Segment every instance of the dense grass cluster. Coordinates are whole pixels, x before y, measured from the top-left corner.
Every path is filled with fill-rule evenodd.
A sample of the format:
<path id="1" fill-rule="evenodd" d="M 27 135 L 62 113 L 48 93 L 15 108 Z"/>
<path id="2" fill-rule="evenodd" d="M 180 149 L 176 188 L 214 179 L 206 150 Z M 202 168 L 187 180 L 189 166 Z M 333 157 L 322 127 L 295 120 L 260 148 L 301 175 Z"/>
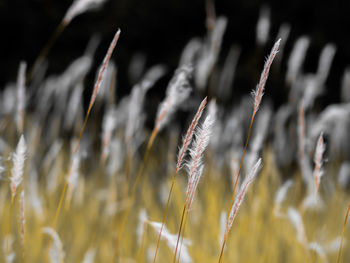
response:
<path id="1" fill-rule="evenodd" d="M 341 103 L 321 108 L 317 99 L 324 93 L 326 81 L 336 49 L 334 44 L 327 45 L 322 52 L 316 73 L 303 73 L 302 66 L 310 40 L 306 35 L 297 40 L 287 59 L 282 60 L 283 51 L 291 27 L 283 24 L 274 44 L 269 39 L 269 10 L 263 7 L 257 26 L 257 45 L 261 48 L 267 46 L 272 49 L 265 62 L 258 85 L 251 95 L 242 98 L 238 105 L 228 105 L 235 69 L 238 65 L 239 49 L 233 46 L 223 64 L 217 63 L 228 18 L 215 16 L 215 10 L 208 0 L 207 35 L 202 39 L 195 38 L 185 47 L 156 115 L 152 116 L 147 108 L 147 93 L 166 73 L 165 65 L 157 65 L 145 70 L 142 62 L 135 60 L 130 68 L 141 69 L 132 75 L 137 80 L 129 95 L 116 100 L 116 66 L 111 60 L 113 51 L 118 56 L 118 39 L 124 36 L 118 29 L 114 37 L 98 72 L 88 108 L 84 112 L 83 101 L 84 80 L 91 68 L 97 43 L 93 38 L 84 54 L 69 65 L 66 71 L 54 76 L 47 76 L 46 56 L 55 40 L 75 16 L 99 5 L 101 1 L 77 0 L 68 11 L 58 28 L 34 65 L 27 70 L 25 61 L 20 64 L 17 82 L 8 84 L 0 94 L 0 244 L 0 262 L 271 262 L 349 262 L 350 254 L 347 238 L 350 230 L 346 226 L 348 213 L 350 173 L 350 73 L 345 71 L 342 86 Z M 278 74 L 282 63 L 287 65 L 286 82 L 290 99 L 274 111 L 271 103 L 265 102 L 263 95 L 268 93 L 268 76 Z M 155 121 L 151 130 L 145 125 L 146 119 Z M 179 122 L 179 112 L 186 118 Z"/>

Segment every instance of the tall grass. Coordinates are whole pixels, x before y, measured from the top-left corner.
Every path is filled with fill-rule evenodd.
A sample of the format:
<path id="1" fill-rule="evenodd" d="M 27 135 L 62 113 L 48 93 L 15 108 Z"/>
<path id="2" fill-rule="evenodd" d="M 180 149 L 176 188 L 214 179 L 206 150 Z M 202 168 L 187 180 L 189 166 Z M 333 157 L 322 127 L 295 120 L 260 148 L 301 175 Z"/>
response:
<path id="1" fill-rule="evenodd" d="M 348 246 L 349 229 L 347 225 L 349 211 L 350 157 L 348 132 L 350 109 L 346 96 L 337 105 L 323 105 L 317 100 L 322 94 L 336 49 L 334 44 L 327 45 L 321 53 L 318 68 L 315 74 L 303 72 L 302 66 L 311 38 L 305 36 L 296 41 L 292 52 L 284 51 L 284 56 L 290 56 L 287 62 L 280 58 L 275 66 L 279 48 L 285 46 L 284 39 L 279 39 L 273 44 L 269 39 L 269 8 L 262 9 L 257 35 L 258 49 L 274 45 L 266 61 L 252 100 L 248 93 L 231 106 L 225 94 L 234 94 L 231 84 L 237 85 L 228 73 L 239 69 L 238 48 L 231 48 L 227 60 L 221 66 L 221 45 L 228 21 L 225 17 L 217 17 L 213 1 L 207 1 L 207 35 L 202 39 L 191 40 L 184 50 L 178 65 L 154 116 L 149 109 L 147 92 L 160 78 L 164 78 L 165 66 L 157 65 L 148 70 L 144 68 L 130 95 L 115 100 L 117 74 L 111 57 L 120 35 L 118 30 L 97 73 L 97 77 L 86 112 L 82 104 L 84 80 L 92 65 L 93 52 L 88 52 L 68 66 L 66 71 L 55 76 L 36 75 L 37 81 L 25 80 L 26 64 L 21 62 L 17 83 L 7 85 L 0 94 L 0 243 L 0 262 L 191 262 L 340 262 L 348 262 L 350 258 Z M 269 73 L 272 79 L 282 72 L 277 68 L 287 65 L 286 88 L 289 100 L 276 110 L 263 98 Z M 86 10 L 84 4 L 101 2 L 80 0 L 75 2 L 64 21 L 66 25 L 77 15 Z M 341 94 L 347 94 L 347 75 L 346 70 Z M 150 128 L 145 124 L 147 119 L 155 124 Z"/>

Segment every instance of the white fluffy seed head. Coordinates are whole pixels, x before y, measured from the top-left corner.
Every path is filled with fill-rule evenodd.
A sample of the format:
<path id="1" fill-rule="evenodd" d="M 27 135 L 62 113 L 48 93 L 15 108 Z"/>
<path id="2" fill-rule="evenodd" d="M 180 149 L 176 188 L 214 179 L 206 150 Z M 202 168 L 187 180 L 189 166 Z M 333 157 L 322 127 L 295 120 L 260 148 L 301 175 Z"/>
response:
<path id="1" fill-rule="evenodd" d="M 191 202 L 193 198 L 196 187 L 202 174 L 202 160 L 204 151 L 208 145 L 210 137 L 212 132 L 212 128 L 215 120 L 211 115 L 207 115 L 205 120 L 201 127 L 198 126 L 195 132 L 195 138 L 192 146 L 189 151 L 190 153 L 190 159 L 187 164 L 189 178 L 188 183 L 186 194 Z"/>
<path id="2" fill-rule="evenodd" d="M 148 220 L 148 218 L 147 214 L 146 209 L 143 208 L 140 212 L 139 215 L 139 222 L 137 230 L 137 241 L 140 246 L 141 244 L 144 233 L 144 230 L 145 224 Z"/>
<path id="3" fill-rule="evenodd" d="M 94 263 L 95 255 L 96 257 L 96 252 L 97 252 L 95 248 L 89 248 L 91 249 L 87 250 L 84 256 L 82 263 Z"/>
<path id="4" fill-rule="evenodd" d="M 300 214 L 296 209 L 291 207 L 291 208 L 288 209 L 288 217 L 297 232 L 297 238 L 300 243 L 305 244 L 306 244 L 306 239 L 305 230 L 302 218 Z"/>
<path id="5" fill-rule="evenodd" d="M 169 231 L 165 225 L 163 226 L 162 235 L 162 239 L 165 240 L 170 249 L 175 253 L 177 242 L 178 235 L 172 234 Z M 180 262 L 184 263 L 188 263 L 192 262 L 192 260 L 188 252 L 188 248 L 187 247 L 191 245 L 191 241 L 187 239 L 184 238 L 182 243 L 180 259 Z M 153 228 L 156 232 L 158 235 L 159 233 L 162 225 L 163 224 L 159 222 L 149 221 L 148 222 Z M 177 253 L 179 254 L 179 250 Z M 177 257 L 179 256 L 178 254 Z"/>
<path id="6" fill-rule="evenodd" d="M 16 118 L 16 122 L 17 128 L 19 132 L 22 132 L 23 128 L 23 122 L 24 122 L 23 118 L 24 113 L 26 96 L 25 95 L 25 83 L 26 75 L 25 77 L 27 65 L 23 60 L 20 64 L 19 73 L 18 71 L 17 88 L 17 101 Z"/>
<path id="7" fill-rule="evenodd" d="M 160 131 L 168 123 L 170 119 L 173 114 L 184 101 L 189 97 L 192 90 L 190 86 L 190 79 L 192 75 L 193 68 L 188 66 L 182 66 L 177 69 L 174 75 L 167 88 L 166 93 L 166 97 L 163 102 L 159 105 L 155 125 L 157 130 Z"/>
<path id="8" fill-rule="evenodd" d="M 264 88 L 268 77 L 270 68 L 275 57 L 277 55 L 281 39 L 280 39 L 278 40 L 277 40 L 272 49 L 269 56 L 266 61 L 264 65 L 263 71 L 262 71 L 259 82 L 256 88 L 257 89 L 252 92 L 252 94 L 254 98 L 254 104 L 253 117 L 254 117 L 259 108 L 264 92 Z"/>
<path id="9" fill-rule="evenodd" d="M 11 186 L 12 198 L 14 198 L 16 191 L 17 187 L 19 186 L 22 181 L 23 177 L 23 171 L 27 148 L 23 134 L 20 138 L 20 139 L 15 152 L 13 155 L 13 169 L 12 167 L 10 182 L 11 180 Z"/>
<path id="10" fill-rule="evenodd" d="M 106 0 L 75 0 L 72 5 L 71 5 L 67 11 L 63 20 L 63 23 L 66 25 L 70 23 L 75 17 L 85 12 L 90 10 L 99 8 Z"/>
<path id="11" fill-rule="evenodd" d="M 320 80 L 323 85 L 329 74 L 329 73 L 333 59 L 336 52 L 336 46 L 333 44 L 327 44 L 323 49 L 320 56 L 319 61 L 317 72 L 317 76 L 321 79 Z"/>
<path id="12" fill-rule="evenodd" d="M 275 205 L 280 206 L 286 198 L 286 196 L 290 187 L 292 186 L 293 182 L 291 179 L 289 179 L 279 188 L 275 196 Z"/>
<path id="13" fill-rule="evenodd" d="M 309 37 L 305 36 L 302 36 L 297 40 L 289 57 L 288 63 L 288 67 L 286 76 L 287 82 L 292 83 L 294 83 L 298 77 L 300 73 L 302 65 L 304 61 L 308 47 L 309 47 L 310 41 Z"/>
<path id="14" fill-rule="evenodd" d="M 256 38 L 257 44 L 261 46 L 265 45 L 267 41 L 269 36 L 270 24 L 270 9 L 268 6 L 264 6 L 260 9 L 260 13 L 256 28 Z"/>
<path id="15" fill-rule="evenodd" d="M 47 234 L 52 238 L 53 242 L 52 247 L 51 245 L 50 251 L 49 253 L 51 262 L 59 263 L 64 261 L 65 254 L 63 249 L 63 245 L 60 238 L 58 234 L 53 228 L 49 227 L 44 227 L 42 230 L 43 233 Z"/>
<path id="16" fill-rule="evenodd" d="M 325 150 L 325 146 L 323 137 L 323 133 L 321 133 L 317 142 L 314 159 L 315 165 L 314 171 L 315 189 L 316 194 L 317 192 L 319 187 L 320 181 L 320 179 L 323 174 L 322 168 L 323 160 L 323 154 Z"/>
<path id="17" fill-rule="evenodd" d="M 240 189 L 238 194 L 232 207 L 230 213 L 228 225 L 226 230 L 226 234 L 231 228 L 234 220 L 240 206 L 250 185 L 254 179 L 260 168 L 261 164 L 261 157 L 254 166 L 243 182 Z"/>
<path id="18" fill-rule="evenodd" d="M 347 103 L 349 103 L 350 101 L 350 69 L 348 66 L 344 71 L 341 84 L 341 98 L 342 102 Z"/>
<path id="19" fill-rule="evenodd" d="M 176 169 L 177 172 L 181 167 L 183 162 L 183 159 L 188 147 L 191 142 L 196 128 L 199 120 L 200 119 L 207 102 L 207 97 L 205 97 L 201 103 L 198 109 L 196 114 L 191 123 L 183 140 L 183 143 L 180 149 L 179 148 L 178 159 Z"/>

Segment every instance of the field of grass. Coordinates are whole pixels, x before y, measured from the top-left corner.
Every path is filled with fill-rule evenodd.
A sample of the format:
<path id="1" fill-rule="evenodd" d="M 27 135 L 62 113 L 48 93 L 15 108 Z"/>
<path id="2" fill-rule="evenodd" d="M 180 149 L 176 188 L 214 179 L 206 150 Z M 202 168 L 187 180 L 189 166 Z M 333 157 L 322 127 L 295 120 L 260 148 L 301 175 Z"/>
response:
<path id="1" fill-rule="evenodd" d="M 325 84 L 336 49 L 333 44 L 327 45 L 321 53 L 317 73 L 303 73 L 302 66 L 310 40 L 307 36 L 297 40 L 287 59 L 282 60 L 283 48 L 288 37 L 288 26 L 282 26 L 276 42 L 267 40 L 266 23 L 258 26 L 257 45 L 268 52 L 257 88 L 247 87 L 254 92 L 241 98 L 239 104 L 231 105 L 232 85 L 240 51 L 233 47 L 222 65 L 218 63 L 221 44 L 228 19 L 208 12 L 208 34 L 202 39 L 191 40 L 184 50 L 156 115 L 150 115 L 147 92 L 167 74 L 164 65 L 156 65 L 148 69 L 142 69 L 129 95 L 115 100 L 117 69 L 111 58 L 118 55 L 118 39 L 123 37 L 123 32 L 117 31 L 96 76 L 96 81 L 88 107 L 84 108 L 83 101 L 84 80 L 92 65 L 96 43 L 92 41 L 84 54 L 73 62 L 59 75 L 47 76 L 45 59 L 56 39 L 73 18 L 86 9 L 72 6 L 34 66 L 20 63 L 17 83 L 9 83 L 0 94 L 0 262 L 84 262 L 350 262 L 350 249 L 347 241 L 350 231 L 346 225 L 350 206 L 349 186 L 350 180 L 350 71 L 345 69 L 340 103 L 320 106 L 318 99 L 325 93 Z M 269 93 L 269 72 L 273 77 L 280 72 L 281 62 L 287 66 L 286 85 L 289 90 L 289 100 L 276 110 L 272 102 L 264 99 Z M 267 10 L 261 12 L 262 19 L 269 19 Z M 155 124 L 152 128 L 145 125 L 146 120 Z"/>

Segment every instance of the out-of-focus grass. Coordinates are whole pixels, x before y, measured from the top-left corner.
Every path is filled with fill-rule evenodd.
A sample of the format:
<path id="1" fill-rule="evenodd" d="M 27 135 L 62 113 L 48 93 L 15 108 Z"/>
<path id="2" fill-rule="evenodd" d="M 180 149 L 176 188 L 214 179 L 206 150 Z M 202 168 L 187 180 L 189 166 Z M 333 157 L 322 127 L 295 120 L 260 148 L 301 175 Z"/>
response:
<path id="1" fill-rule="evenodd" d="M 274 213 L 274 196 L 281 183 L 281 176 L 275 168 L 272 151 L 267 148 L 263 155 L 264 163 L 263 168 L 250 191 L 232 227 L 224 256 L 224 262 L 311 262 L 312 252 L 298 242 L 296 232 L 288 218 L 277 218 Z M 70 210 L 63 210 L 57 227 L 57 231 L 62 241 L 65 254 L 65 262 L 81 262 L 88 248 L 96 248 L 95 262 L 112 262 L 115 236 L 120 226 L 120 220 L 128 205 L 128 196 L 123 194 L 123 188 L 132 182 L 133 175 L 126 182 L 124 173 L 115 174 L 115 179 L 104 176 L 103 166 L 85 170 L 83 165 L 84 176 L 79 177 L 78 187 L 74 193 Z M 220 215 L 228 205 L 232 188 L 229 178 L 219 171 L 212 159 L 206 158 L 206 168 L 185 231 L 185 238 L 189 238 L 193 244 L 188 248 L 193 262 L 217 262 L 221 244 L 220 236 Z M 139 223 L 138 216 L 141 209 L 146 209 L 150 221 L 160 221 L 164 208 L 161 193 L 166 193 L 174 169 L 161 173 L 159 166 L 167 166 L 158 162 L 158 154 L 166 152 L 167 151 L 152 151 L 150 159 L 144 174 L 144 179 L 140 185 L 121 240 L 119 258 L 121 262 L 148 262 L 153 259 L 154 248 L 157 235 L 149 224 L 145 224 L 144 238 L 141 252 L 136 232 Z M 63 181 L 66 166 L 62 165 L 59 174 L 60 179 L 55 191 L 50 195 L 45 188 L 45 177 L 43 173 L 38 182 L 38 193 L 43 203 L 43 214 L 39 216 L 30 204 L 30 200 L 26 200 L 25 249 L 25 262 L 44 262 L 49 237 L 42 233 L 42 228 L 51 224 L 53 219 Z M 340 235 L 346 210 L 344 205 L 350 196 L 338 189 L 335 194 L 324 198 L 325 209 L 316 213 L 316 222 L 312 212 L 306 212 L 302 214 L 308 242 L 316 242 L 324 246 Z M 171 233 L 176 233 L 184 200 L 184 192 L 187 180 L 185 172 L 180 173 L 177 181 L 166 224 Z M 3 242 L 9 226 L 8 217 L 10 202 L 10 194 L 7 182 L 3 179 L 0 189 L 0 214 L 2 219 L 0 227 L 0 234 Z M 303 190 L 296 173 L 294 183 L 282 207 L 283 214 L 291 206 L 298 208 L 303 197 Z M 21 262 L 19 256 L 21 251 L 18 214 L 19 208 L 18 194 L 15 200 L 13 221 L 11 234 L 14 239 L 12 250 L 16 255 L 16 262 Z M 161 241 L 158 262 L 170 262 L 174 253 L 167 247 L 166 242 Z M 56 158 L 57 162 L 67 159 L 67 150 L 62 150 Z M 346 243 L 343 252 L 343 263 L 350 259 L 350 254 Z M 327 259 L 331 262 L 335 262 L 338 249 L 327 254 Z M 317 255 L 314 262 L 323 262 Z M 25 174 L 25 183 L 28 183 L 29 175 Z M 317 230 L 313 241 L 313 226 Z M 348 228 L 344 236 L 349 236 Z M 115 208 L 115 214 L 110 212 Z"/>

